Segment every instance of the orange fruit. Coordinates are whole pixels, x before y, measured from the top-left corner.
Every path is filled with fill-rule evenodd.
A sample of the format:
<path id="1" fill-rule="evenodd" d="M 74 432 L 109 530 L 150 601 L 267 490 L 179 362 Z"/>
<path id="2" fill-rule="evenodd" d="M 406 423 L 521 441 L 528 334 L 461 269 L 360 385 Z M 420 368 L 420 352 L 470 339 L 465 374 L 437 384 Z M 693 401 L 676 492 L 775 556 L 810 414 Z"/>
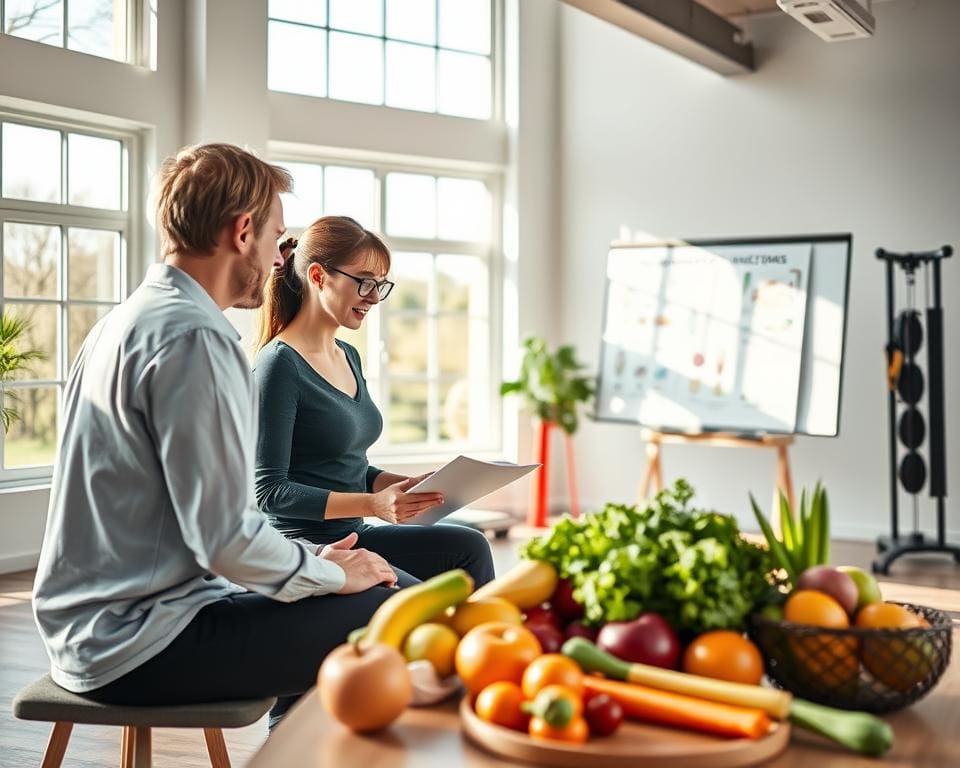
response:
<path id="1" fill-rule="evenodd" d="M 578 664 L 571 659 L 560 654 L 545 654 L 533 660 L 524 671 L 521 684 L 523 694 L 529 699 L 533 699 L 545 686 L 554 684 L 563 686 L 581 695 L 583 691 L 583 674 Z"/>
<path id="2" fill-rule="evenodd" d="M 589 739 L 589 727 L 584 718 L 578 716 L 571 719 L 567 725 L 561 728 L 554 728 L 541 718 L 537 717 L 531 718 L 528 731 L 530 736 L 535 739 L 563 741 L 583 744 Z"/>
<path id="3" fill-rule="evenodd" d="M 519 685 L 526 667 L 542 652 L 540 644 L 535 635 L 523 626 L 502 622 L 491 622 L 472 628 L 461 640 L 455 653 L 455 665 L 457 673 L 470 693 L 477 694 L 491 683 L 502 681 L 512 682 Z"/>
<path id="4" fill-rule="evenodd" d="M 857 614 L 855 620 L 856 626 L 866 628 L 913 628 L 921 626 L 920 618 L 902 606 L 891 603 L 875 603 L 863 607 Z"/>
<path id="5" fill-rule="evenodd" d="M 449 625 L 462 637 L 475 627 L 481 624 L 489 622 L 505 622 L 518 625 L 522 624 L 522 615 L 519 609 L 512 603 L 503 598 L 495 597 L 490 597 L 462 603 L 457 607 L 449 620 Z"/>
<path id="6" fill-rule="evenodd" d="M 529 715 L 520 708 L 524 701 L 524 696 L 520 688 L 515 682 L 499 681 L 486 686 L 477 697 L 474 708 L 479 718 L 488 722 L 515 730 L 526 731 L 529 723 Z"/>
<path id="7" fill-rule="evenodd" d="M 864 639 L 861 656 L 864 666 L 878 681 L 897 691 L 905 691 L 928 678 L 934 671 L 936 656 L 935 650 L 929 639 L 920 633 L 905 633 L 901 636 L 892 636 L 888 633 L 879 634 Z M 876 603 L 864 607 L 857 614 L 856 621 L 857 627 L 879 629 L 909 629 L 922 628 L 929 625 L 925 620 L 902 606 L 890 603 Z"/>
<path id="8" fill-rule="evenodd" d="M 845 628 L 849 626 L 847 614 L 839 603 L 832 597 L 824 593 L 813 590 L 798 590 L 791 594 L 784 607 L 784 618 L 789 621 L 801 624 L 835 628 Z"/>
<path id="9" fill-rule="evenodd" d="M 693 640 L 684 652 L 682 667 L 684 672 L 701 676 L 753 685 L 759 685 L 764 672 L 763 660 L 759 649 L 751 642 L 736 632 L 725 630 L 717 630 L 702 634 Z"/>
<path id="10" fill-rule="evenodd" d="M 814 686 L 822 690 L 851 692 L 858 680 L 860 664 L 858 638 L 851 636 L 836 636 L 825 633 L 821 634 L 790 637 L 789 644 L 800 676 L 806 684 Z M 814 590 L 798 590 L 791 594 L 784 607 L 784 619 L 796 623 L 838 629 L 849 628 L 849 618 L 839 602 L 830 596 Z"/>

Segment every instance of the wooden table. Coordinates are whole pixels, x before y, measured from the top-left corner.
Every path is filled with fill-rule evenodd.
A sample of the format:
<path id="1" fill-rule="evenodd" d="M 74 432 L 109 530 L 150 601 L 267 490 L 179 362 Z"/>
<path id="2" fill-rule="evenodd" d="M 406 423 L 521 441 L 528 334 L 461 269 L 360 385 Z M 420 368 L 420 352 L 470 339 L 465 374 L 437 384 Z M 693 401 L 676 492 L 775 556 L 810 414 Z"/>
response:
<path id="1" fill-rule="evenodd" d="M 431 708 L 410 709 L 385 732 L 368 736 L 357 736 L 332 720 L 323 709 L 314 690 L 291 711 L 246 768 L 269 768 L 303 766 L 310 768 L 453 768 L 494 768 L 508 763 L 475 747 L 462 735 L 455 702 Z M 954 630 L 954 659 L 937 685 L 928 696 L 905 710 L 886 716 L 895 733 L 895 747 L 881 760 L 861 757 L 796 728 L 790 745 L 781 756 L 766 765 L 776 768 L 875 768 L 881 766 L 897 766 L 901 768 L 943 768 L 957 763 L 960 752 L 960 663 L 956 659 L 960 630 Z M 885 583 L 882 587 L 885 599 L 924 602 L 948 610 L 960 608 L 943 603 L 945 598 L 957 599 L 957 591 L 934 590 L 924 597 L 940 597 L 927 602 L 919 598 L 915 587 Z"/>

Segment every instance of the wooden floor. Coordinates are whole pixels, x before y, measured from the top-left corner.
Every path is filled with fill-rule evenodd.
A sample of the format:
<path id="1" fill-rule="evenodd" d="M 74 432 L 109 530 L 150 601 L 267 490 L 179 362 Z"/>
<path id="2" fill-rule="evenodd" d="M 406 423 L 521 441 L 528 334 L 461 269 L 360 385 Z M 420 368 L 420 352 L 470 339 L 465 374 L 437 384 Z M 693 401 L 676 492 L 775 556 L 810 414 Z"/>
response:
<path id="1" fill-rule="evenodd" d="M 33 572 L 0 575 L 0 765 L 4 768 L 25 768 L 39 765 L 49 731 L 49 725 L 13 720 L 10 703 L 19 689 L 48 670 L 48 662 L 33 620 L 30 603 Z M 893 599 L 931 604 L 960 616 L 960 568 L 948 558 L 930 555 L 901 558 L 893 567 L 885 595 Z M 120 765 L 120 728 L 80 725 L 74 729 L 64 763 L 64 767 L 87 768 Z M 161 767 L 191 768 L 209 766 L 200 731 L 168 729 L 154 732 L 154 765 Z M 227 744 L 234 766 L 243 766 L 266 738 L 266 724 L 263 720 L 249 727 L 225 732 Z M 867 568 L 874 555 L 874 545 L 860 542 L 834 542 L 832 562 L 856 565 Z M 499 573 L 516 561 L 516 539 L 493 542 L 494 555 Z M 920 585 L 916 588 L 901 585 Z"/>

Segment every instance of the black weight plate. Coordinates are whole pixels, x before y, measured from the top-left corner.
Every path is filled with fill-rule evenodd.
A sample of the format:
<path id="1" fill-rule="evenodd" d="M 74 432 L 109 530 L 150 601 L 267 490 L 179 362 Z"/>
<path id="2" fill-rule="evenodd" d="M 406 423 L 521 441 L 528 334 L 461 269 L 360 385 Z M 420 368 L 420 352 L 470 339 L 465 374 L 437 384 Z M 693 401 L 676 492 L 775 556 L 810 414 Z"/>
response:
<path id="1" fill-rule="evenodd" d="M 921 399 L 924 389 L 924 380 L 922 371 L 917 365 L 905 363 L 902 367 L 898 378 L 897 389 L 902 401 L 911 405 L 915 404 Z"/>
<path id="2" fill-rule="evenodd" d="M 908 449 L 913 450 L 920 446 L 924 442 L 926 429 L 925 422 L 921 413 L 914 408 L 908 408 L 902 413 L 899 421 L 898 432 L 901 443 Z"/>
<path id="3" fill-rule="evenodd" d="M 902 460 L 899 470 L 899 477 L 902 485 L 907 492 L 913 494 L 919 493 L 925 484 L 926 476 L 926 466 L 921 456 L 916 453 L 909 453 Z"/>
<path id="4" fill-rule="evenodd" d="M 923 340 L 923 328 L 918 311 L 913 310 L 906 310 L 897 315 L 895 326 L 895 342 L 905 354 L 915 354 L 921 347 Z"/>

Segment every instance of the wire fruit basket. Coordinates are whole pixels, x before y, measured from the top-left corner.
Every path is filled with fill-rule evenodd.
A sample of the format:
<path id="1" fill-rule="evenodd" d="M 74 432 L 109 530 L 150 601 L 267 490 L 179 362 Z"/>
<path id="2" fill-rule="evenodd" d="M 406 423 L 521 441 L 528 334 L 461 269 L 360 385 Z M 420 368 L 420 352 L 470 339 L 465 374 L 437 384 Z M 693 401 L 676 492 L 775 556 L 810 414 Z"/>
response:
<path id="1" fill-rule="evenodd" d="M 934 687 L 949 663 L 952 647 L 952 622 L 944 612 L 930 607 L 902 603 L 903 607 L 924 619 L 929 626 L 905 629 L 851 627 L 843 630 L 769 619 L 755 613 L 750 617 L 749 635 L 764 657 L 767 676 L 775 686 L 785 689 L 804 699 L 839 708 L 881 713 L 902 709 L 920 699 Z"/>

